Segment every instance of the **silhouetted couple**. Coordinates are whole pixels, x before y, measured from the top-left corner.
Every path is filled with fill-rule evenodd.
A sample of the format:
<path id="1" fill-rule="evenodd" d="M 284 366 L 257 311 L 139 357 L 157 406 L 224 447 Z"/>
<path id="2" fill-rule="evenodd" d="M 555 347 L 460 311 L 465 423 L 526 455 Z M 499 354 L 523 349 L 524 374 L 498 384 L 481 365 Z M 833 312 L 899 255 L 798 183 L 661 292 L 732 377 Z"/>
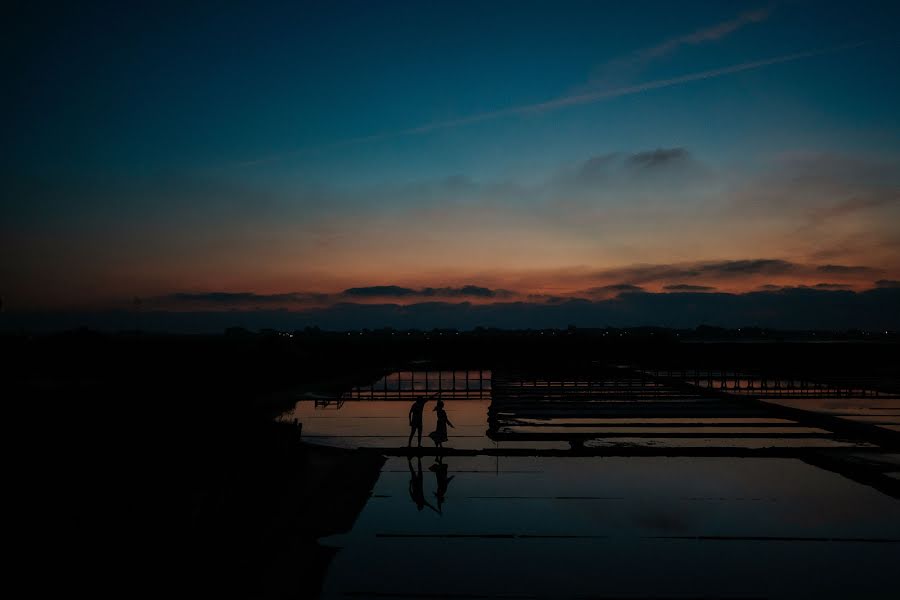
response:
<path id="1" fill-rule="evenodd" d="M 439 454 L 435 463 L 428 469 L 435 473 L 437 490 L 434 494 L 437 501 L 437 508 L 426 500 L 424 490 L 424 481 L 422 469 L 421 457 L 417 457 L 417 469 L 413 469 L 412 458 L 408 456 L 408 465 L 410 473 L 409 493 L 412 500 L 416 505 L 419 511 L 423 510 L 426 506 L 437 513 L 442 514 L 442 508 L 449 484 L 455 476 L 448 476 L 448 466 L 443 463 L 443 459 Z"/>
<path id="2" fill-rule="evenodd" d="M 423 422 L 423 413 L 425 404 L 429 398 L 420 397 L 416 399 L 409 411 L 409 424 L 411 429 L 407 446 L 411 446 L 414 435 L 418 434 L 418 445 L 420 448 L 422 444 Z M 444 408 L 444 402 L 438 398 L 436 406 L 433 410 L 436 412 L 437 421 L 435 430 L 429 434 L 437 447 L 442 449 L 442 444 L 448 440 L 447 427 L 455 427 L 450 421 Z"/>

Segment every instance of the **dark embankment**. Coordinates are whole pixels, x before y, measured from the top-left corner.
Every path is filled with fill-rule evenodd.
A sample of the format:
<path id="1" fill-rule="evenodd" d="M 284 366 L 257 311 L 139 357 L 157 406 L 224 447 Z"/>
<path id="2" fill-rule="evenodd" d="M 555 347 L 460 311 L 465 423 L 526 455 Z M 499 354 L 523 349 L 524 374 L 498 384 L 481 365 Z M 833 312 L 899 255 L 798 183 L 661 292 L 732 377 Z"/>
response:
<path id="1" fill-rule="evenodd" d="M 139 591 L 206 597 L 315 597 L 333 550 L 317 545 L 316 538 L 349 530 L 366 501 L 384 460 L 380 456 L 305 446 L 294 425 L 275 423 L 275 417 L 294 403 L 288 390 L 301 385 L 336 386 L 353 370 L 333 367 L 293 346 L 266 339 L 176 338 L 96 335 L 86 332 L 41 338 L 3 337 L 4 395 L 10 408 L 8 426 L 18 434 L 13 463 L 14 495 L 27 532 L 22 541 L 24 554 L 54 574 L 33 580 L 34 591 L 118 595 Z"/>
<path id="2" fill-rule="evenodd" d="M 332 551 L 315 545 L 315 538 L 348 529 L 367 498 L 382 460 L 378 454 L 305 448 L 293 426 L 274 422 L 304 390 L 330 394 L 371 381 L 386 370 L 426 359 L 431 365 L 490 369 L 502 367 L 571 368 L 596 362 L 664 367 L 754 369 L 773 375 L 863 377 L 870 385 L 896 389 L 899 364 L 896 340 L 841 339 L 838 343 L 810 343 L 761 332 L 753 339 L 728 339 L 729 332 L 694 336 L 689 344 L 675 331 L 577 331 L 549 332 L 390 332 L 255 334 L 237 331 L 221 336 L 104 335 L 83 331 L 49 336 L 7 335 L 0 337 L 8 429 L 16 434 L 11 458 L 12 494 L 27 531 L 19 553 L 54 574 L 31 581 L 34 594 L 61 587 L 69 593 L 128 595 L 150 589 L 169 595 L 188 592 L 206 597 L 303 597 L 315 594 Z"/>

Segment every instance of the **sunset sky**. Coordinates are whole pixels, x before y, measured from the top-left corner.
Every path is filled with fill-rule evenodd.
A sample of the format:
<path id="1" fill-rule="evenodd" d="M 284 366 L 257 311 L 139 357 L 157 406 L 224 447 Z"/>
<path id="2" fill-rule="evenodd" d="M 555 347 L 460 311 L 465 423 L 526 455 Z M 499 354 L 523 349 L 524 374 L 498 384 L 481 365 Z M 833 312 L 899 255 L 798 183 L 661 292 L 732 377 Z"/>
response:
<path id="1" fill-rule="evenodd" d="M 900 286 L 900 4 L 893 2 L 497 2 L 147 3 L 69 3 L 62 8 L 22 2 L 4 17 L 4 125 L 0 287 L 5 311 L 127 310 L 137 296 L 148 309 L 164 311 L 271 310 L 309 311 L 348 304 L 558 304 L 572 298 L 599 303 L 627 294 L 774 294 L 786 289 L 855 296 Z"/>

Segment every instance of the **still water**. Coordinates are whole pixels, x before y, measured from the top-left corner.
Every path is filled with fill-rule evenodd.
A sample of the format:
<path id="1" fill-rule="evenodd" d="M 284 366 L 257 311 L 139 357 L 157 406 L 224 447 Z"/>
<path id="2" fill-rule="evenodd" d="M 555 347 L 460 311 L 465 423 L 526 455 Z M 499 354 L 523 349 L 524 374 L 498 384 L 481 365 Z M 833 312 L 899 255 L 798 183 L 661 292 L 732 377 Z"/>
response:
<path id="1" fill-rule="evenodd" d="M 748 402 L 716 400 L 650 381 L 623 377 L 572 382 L 499 380 L 489 372 L 459 372 L 441 375 L 406 372 L 389 376 L 338 399 L 301 400 L 285 418 L 301 421 L 308 442 L 350 448 L 376 449 L 390 455 L 366 504 L 349 533 L 324 538 L 319 542 L 339 549 L 325 578 L 324 598 L 900 598 L 900 501 L 879 489 L 815 465 L 819 456 L 881 462 L 887 477 L 900 478 L 900 458 L 864 441 L 845 437 Z M 493 455 L 402 456 L 409 439 L 409 400 L 440 390 L 452 425 L 446 446 L 455 450 L 490 451 Z M 867 396 L 862 398 L 776 398 L 773 402 L 896 430 L 900 420 L 900 399 Z M 522 456 L 523 452 L 574 449 L 627 454 L 637 448 L 635 456 Z M 434 400 L 425 409 L 423 446 L 434 448 L 427 434 L 435 425 Z M 776 448 L 775 457 L 746 457 L 748 449 Z"/>
<path id="2" fill-rule="evenodd" d="M 449 430 L 449 447 L 468 450 L 527 449 L 568 449 L 572 446 L 564 439 L 573 433 L 592 434 L 585 446 L 638 446 L 717 447 L 726 446 L 738 448 L 787 447 L 845 447 L 866 445 L 833 438 L 826 430 L 803 426 L 791 420 L 761 417 L 751 418 L 714 417 L 670 418 L 661 419 L 641 417 L 589 418 L 518 419 L 503 431 L 524 435 L 537 431 L 550 437 L 557 433 L 559 439 L 519 441 L 506 439 L 497 442 L 489 436 L 488 414 L 491 400 L 452 400 L 445 403 L 448 416 L 455 427 Z M 396 448 L 408 445 L 408 402 L 372 400 L 351 401 L 324 406 L 308 399 L 297 403 L 293 411 L 284 416 L 288 419 L 296 419 L 303 424 L 303 438 L 311 442 L 340 447 Z M 435 419 L 431 402 L 425 406 L 423 446 L 433 446 L 426 434 L 433 429 Z M 684 437 L 665 437 L 679 434 Z"/>
<path id="3" fill-rule="evenodd" d="M 868 423 L 886 429 L 900 432 L 900 399 L 896 398 L 885 399 L 879 398 L 864 398 L 831 398 L 809 399 L 802 398 L 792 399 L 769 399 L 768 402 L 805 410 L 824 413 L 840 417 L 848 420 Z"/>
<path id="4" fill-rule="evenodd" d="M 795 597 L 834 598 L 895 597 L 885 591 L 900 589 L 896 572 L 900 551 L 900 502 L 867 487 L 793 459 L 556 457 L 480 457 L 423 458 L 396 457 L 388 460 L 368 502 L 349 534 L 322 539 L 321 543 L 341 548 L 331 565 L 322 591 L 325 598 L 370 597 L 550 598 L 587 597 Z"/>

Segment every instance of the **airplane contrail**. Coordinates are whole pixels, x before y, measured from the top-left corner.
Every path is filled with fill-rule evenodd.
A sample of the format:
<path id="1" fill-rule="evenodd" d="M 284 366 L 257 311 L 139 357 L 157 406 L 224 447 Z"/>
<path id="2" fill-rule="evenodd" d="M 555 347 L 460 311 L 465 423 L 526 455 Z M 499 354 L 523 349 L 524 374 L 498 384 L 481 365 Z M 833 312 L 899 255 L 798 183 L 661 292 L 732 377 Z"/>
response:
<path id="1" fill-rule="evenodd" d="M 724 67 L 696 72 L 670 78 L 660 79 L 623 87 L 565 95 L 542 102 L 515 106 L 427 124 L 409 128 L 347 139 L 318 147 L 319 150 L 382 140 L 391 138 L 425 134 L 436 131 L 512 116 L 532 114 L 552 111 L 568 107 L 589 104 L 611 99 L 679 85 L 691 82 L 716 78 L 737 73 L 755 70 L 769 66 L 793 62 L 833 53 L 852 49 L 869 44 L 868 40 L 822 49 L 799 52 L 766 59 L 741 63 Z M 281 159 L 280 155 L 271 159 L 260 159 L 241 163 L 246 166 Z"/>
<path id="2" fill-rule="evenodd" d="M 600 101 L 673 86 L 695 81 L 716 78 L 727 75 L 800 60 L 862 46 L 868 42 L 860 42 L 821 50 L 814 50 L 784 55 L 777 57 L 692 73 L 672 78 L 655 80 L 638 84 L 606 90 L 600 90 L 562 96 L 543 102 L 516 106 L 455 119 L 443 121 L 383 134 L 380 136 L 412 135 L 508 116 L 550 111 L 566 107 L 594 103 Z M 359 141 L 380 138 L 376 135 L 354 139 Z"/>

